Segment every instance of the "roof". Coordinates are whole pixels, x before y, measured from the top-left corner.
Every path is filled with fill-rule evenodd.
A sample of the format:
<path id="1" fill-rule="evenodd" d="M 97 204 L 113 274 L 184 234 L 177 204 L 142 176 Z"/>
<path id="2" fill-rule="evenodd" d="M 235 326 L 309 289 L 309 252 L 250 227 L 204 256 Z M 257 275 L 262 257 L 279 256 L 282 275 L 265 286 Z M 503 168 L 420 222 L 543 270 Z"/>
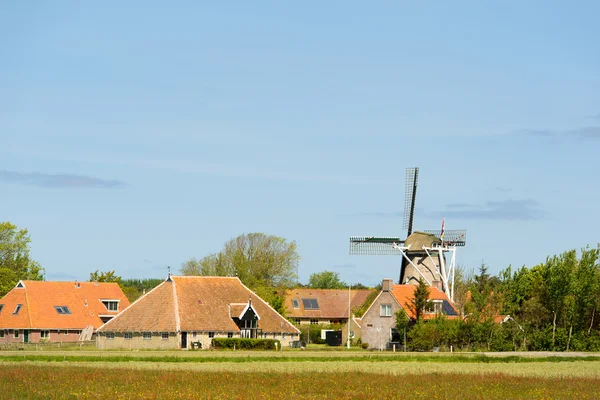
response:
<path id="1" fill-rule="evenodd" d="M 349 291 L 345 289 L 314 289 L 298 288 L 287 291 L 285 297 L 285 306 L 288 317 L 304 318 L 312 318 L 347 319 L 349 314 L 348 305 L 348 301 Z M 361 306 L 366 300 L 369 294 L 373 291 L 369 289 L 363 289 L 359 290 L 350 290 L 350 309 Z M 317 299 L 319 309 L 305 309 L 302 299 Z M 293 299 L 298 301 L 298 308 L 294 308 Z"/>
<path id="2" fill-rule="evenodd" d="M 411 252 L 421 252 L 423 246 L 430 247 L 434 244 L 441 244 L 441 240 L 434 235 L 429 233 L 422 232 L 416 231 L 411 234 L 405 241 L 404 246 L 409 247 Z"/>
<path id="3" fill-rule="evenodd" d="M 82 329 L 90 325 L 96 329 L 103 324 L 100 316 L 117 315 L 118 311 L 109 311 L 101 300 L 119 300 L 119 311 L 131 304 L 117 283 L 25 281 L 20 282 L 0 300 L 0 304 L 4 305 L 0 313 L 0 329 Z M 70 312 L 61 314 L 57 311 L 56 306 L 66 306 Z M 17 315 L 13 313 L 18 304 L 22 305 Z"/>
<path id="4" fill-rule="evenodd" d="M 250 299 L 253 308 L 259 317 L 258 328 L 266 332 L 299 333 L 296 328 L 247 287 L 236 277 L 175 276 L 171 277 L 141 297 L 116 317 L 101 327 L 98 331 L 121 332 L 140 332 L 144 331 L 161 332 L 199 331 L 235 332 L 240 330 L 232 318 L 237 317 L 245 309 Z"/>
<path id="5" fill-rule="evenodd" d="M 404 284 L 396 284 L 392 286 L 391 293 L 412 320 L 416 318 L 415 314 L 411 306 L 411 301 L 414 297 L 414 292 L 418 285 Z M 429 300 L 440 300 L 444 301 L 445 310 L 453 311 L 458 314 L 456 309 L 449 300 L 445 293 L 444 293 L 435 287 L 429 287 Z M 431 319 L 435 318 L 436 314 L 424 314 L 421 316 L 425 319 Z M 456 318 L 456 316 L 448 315 L 448 318 Z M 447 307 L 451 307 L 448 310 Z"/>

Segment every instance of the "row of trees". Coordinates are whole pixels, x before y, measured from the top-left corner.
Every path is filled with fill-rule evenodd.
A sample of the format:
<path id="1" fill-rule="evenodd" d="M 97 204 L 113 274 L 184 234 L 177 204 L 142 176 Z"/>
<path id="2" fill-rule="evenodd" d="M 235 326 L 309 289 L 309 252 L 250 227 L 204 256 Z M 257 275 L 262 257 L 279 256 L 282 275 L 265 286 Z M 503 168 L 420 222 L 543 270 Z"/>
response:
<path id="1" fill-rule="evenodd" d="M 515 271 L 510 267 L 493 277 L 489 274 L 485 265 L 481 266 L 478 274 L 459 279 L 456 283 L 457 287 L 464 296 L 458 304 L 463 318 L 449 320 L 441 316 L 430 322 L 424 322 L 417 315 L 417 321 L 409 322 L 401 312 L 396 317 L 398 331 L 407 329 L 408 349 L 423 350 L 441 346 L 467 349 L 492 350 L 545 350 L 558 351 L 579 350 L 600 351 L 600 319 L 598 313 L 600 309 L 600 247 L 581 249 L 580 256 L 574 249 L 549 258 L 543 263 L 531 268 L 523 267 Z M 413 300 L 414 311 L 421 310 L 427 306 L 427 297 L 420 285 Z"/>
<path id="2" fill-rule="evenodd" d="M 39 263 L 31 259 L 29 246 L 31 241 L 27 229 L 20 229 L 16 226 L 8 222 L 0 222 L 0 297 L 2 297 L 16 285 L 19 280 L 44 280 L 44 270 Z"/>

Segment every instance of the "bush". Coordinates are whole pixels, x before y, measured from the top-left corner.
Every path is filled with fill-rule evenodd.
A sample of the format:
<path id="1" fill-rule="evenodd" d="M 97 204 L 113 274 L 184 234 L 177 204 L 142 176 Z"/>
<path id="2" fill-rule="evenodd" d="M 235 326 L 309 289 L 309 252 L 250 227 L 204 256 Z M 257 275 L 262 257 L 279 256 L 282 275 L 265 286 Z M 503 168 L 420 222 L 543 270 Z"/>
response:
<path id="1" fill-rule="evenodd" d="M 363 349 L 367 349 L 369 348 L 369 344 L 365 342 L 362 342 L 361 344 L 361 348 Z"/>
<path id="2" fill-rule="evenodd" d="M 281 343 L 277 340 L 271 339 L 259 339 L 237 338 L 213 338 L 212 340 L 211 347 L 219 349 L 250 349 L 269 350 L 273 350 L 281 347 Z"/>

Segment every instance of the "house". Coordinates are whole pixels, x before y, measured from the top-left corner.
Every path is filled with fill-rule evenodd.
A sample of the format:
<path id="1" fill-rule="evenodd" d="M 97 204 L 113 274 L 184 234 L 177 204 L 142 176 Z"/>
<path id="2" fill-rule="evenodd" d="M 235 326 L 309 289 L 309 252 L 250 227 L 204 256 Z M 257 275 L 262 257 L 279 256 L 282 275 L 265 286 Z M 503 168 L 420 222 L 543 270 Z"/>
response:
<path id="1" fill-rule="evenodd" d="M 91 340 L 92 336 L 96 329 L 111 319 L 130 304 L 127 298 L 117 283 L 28 281 L 24 280 L 18 282 L 16 286 L 0 300 L 0 344 L 9 343 L 74 342 L 81 340 Z"/>
<path id="2" fill-rule="evenodd" d="M 360 337 L 362 342 L 369 344 L 369 348 L 382 349 L 390 347 L 392 343 L 401 342 L 400 333 L 396 331 L 396 312 L 403 309 L 411 320 L 417 318 L 410 304 L 414 296 L 414 292 L 417 286 L 409 284 L 393 284 L 393 279 L 382 279 L 382 290 L 358 322 L 350 327 L 354 332 L 355 339 Z M 433 319 L 441 313 L 451 320 L 459 317 L 456 308 L 449 300 L 445 293 L 434 287 L 429 287 L 429 294 L 430 306 L 423 313 L 422 318 L 426 320 Z M 347 330 L 347 325 L 343 330 Z"/>
<path id="3" fill-rule="evenodd" d="M 318 289 L 297 288 L 287 291 L 285 297 L 286 317 L 297 324 L 320 324 L 347 323 L 350 311 L 363 305 L 372 290 Z"/>
<path id="4" fill-rule="evenodd" d="M 248 288 L 236 277 L 176 276 L 169 276 L 169 278 L 141 297 L 116 317 L 98 329 L 97 344 L 99 348 L 156 349 L 186 349 L 196 346 L 209 349 L 213 338 L 266 338 L 279 340 L 283 346 L 288 346 L 290 342 L 299 339 L 299 331 L 267 303 Z"/>

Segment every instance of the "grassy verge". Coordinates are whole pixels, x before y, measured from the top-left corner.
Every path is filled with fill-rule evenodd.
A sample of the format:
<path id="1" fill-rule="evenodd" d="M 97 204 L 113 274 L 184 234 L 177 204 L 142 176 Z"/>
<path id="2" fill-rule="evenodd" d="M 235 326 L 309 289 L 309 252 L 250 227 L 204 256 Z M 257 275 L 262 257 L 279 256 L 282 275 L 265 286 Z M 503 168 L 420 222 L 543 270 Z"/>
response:
<path id="1" fill-rule="evenodd" d="M 333 356 L 329 357 L 321 355 L 299 355 L 289 356 L 284 353 L 273 353 L 267 356 L 265 353 L 239 352 L 237 353 L 228 353 L 228 356 L 207 354 L 200 356 L 194 357 L 179 353 L 179 355 L 168 353 L 163 355 L 145 354 L 141 353 L 134 355 L 113 354 L 109 353 L 100 355 L 79 355 L 74 353 L 56 354 L 43 354 L 29 353 L 0 355 L 0 361 L 20 362 L 25 361 L 62 362 L 148 362 L 175 363 L 217 363 L 221 362 L 236 363 L 279 362 L 307 362 L 311 361 L 330 362 L 348 361 L 353 362 L 427 362 L 450 363 L 536 363 L 559 362 L 592 361 L 598 362 L 599 358 L 594 356 L 580 357 L 563 357 L 559 356 L 541 357 L 530 357 L 516 356 L 494 357 L 483 355 L 448 355 L 444 356 L 432 355 L 408 355 L 400 353 L 396 355 L 374 353 L 361 355 L 351 354 Z"/>
<path id="2" fill-rule="evenodd" d="M 529 399 L 566 398 L 590 399 L 596 398 L 600 378 L 573 377 L 569 378 L 511 377 L 501 373 L 483 374 L 473 373 L 466 376 L 460 374 L 416 373 L 399 376 L 385 373 L 341 372 L 319 374 L 314 371 L 298 372 L 207 372 L 200 374 L 194 371 L 145 370 L 67 366 L 59 368 L 52 365 L 33 365 L 17 364 L 6 368 L 0 368 L 0 398 L 38 399 L 55 398 L 102 398 L 121 399 L 142 398 L 146 399 L 167 398 L 253 399 L 280 398 L 310 399 L 319 398 L 337 398 L 356 399 L 373 398 L 456 399 L 525 398 Z"/>

